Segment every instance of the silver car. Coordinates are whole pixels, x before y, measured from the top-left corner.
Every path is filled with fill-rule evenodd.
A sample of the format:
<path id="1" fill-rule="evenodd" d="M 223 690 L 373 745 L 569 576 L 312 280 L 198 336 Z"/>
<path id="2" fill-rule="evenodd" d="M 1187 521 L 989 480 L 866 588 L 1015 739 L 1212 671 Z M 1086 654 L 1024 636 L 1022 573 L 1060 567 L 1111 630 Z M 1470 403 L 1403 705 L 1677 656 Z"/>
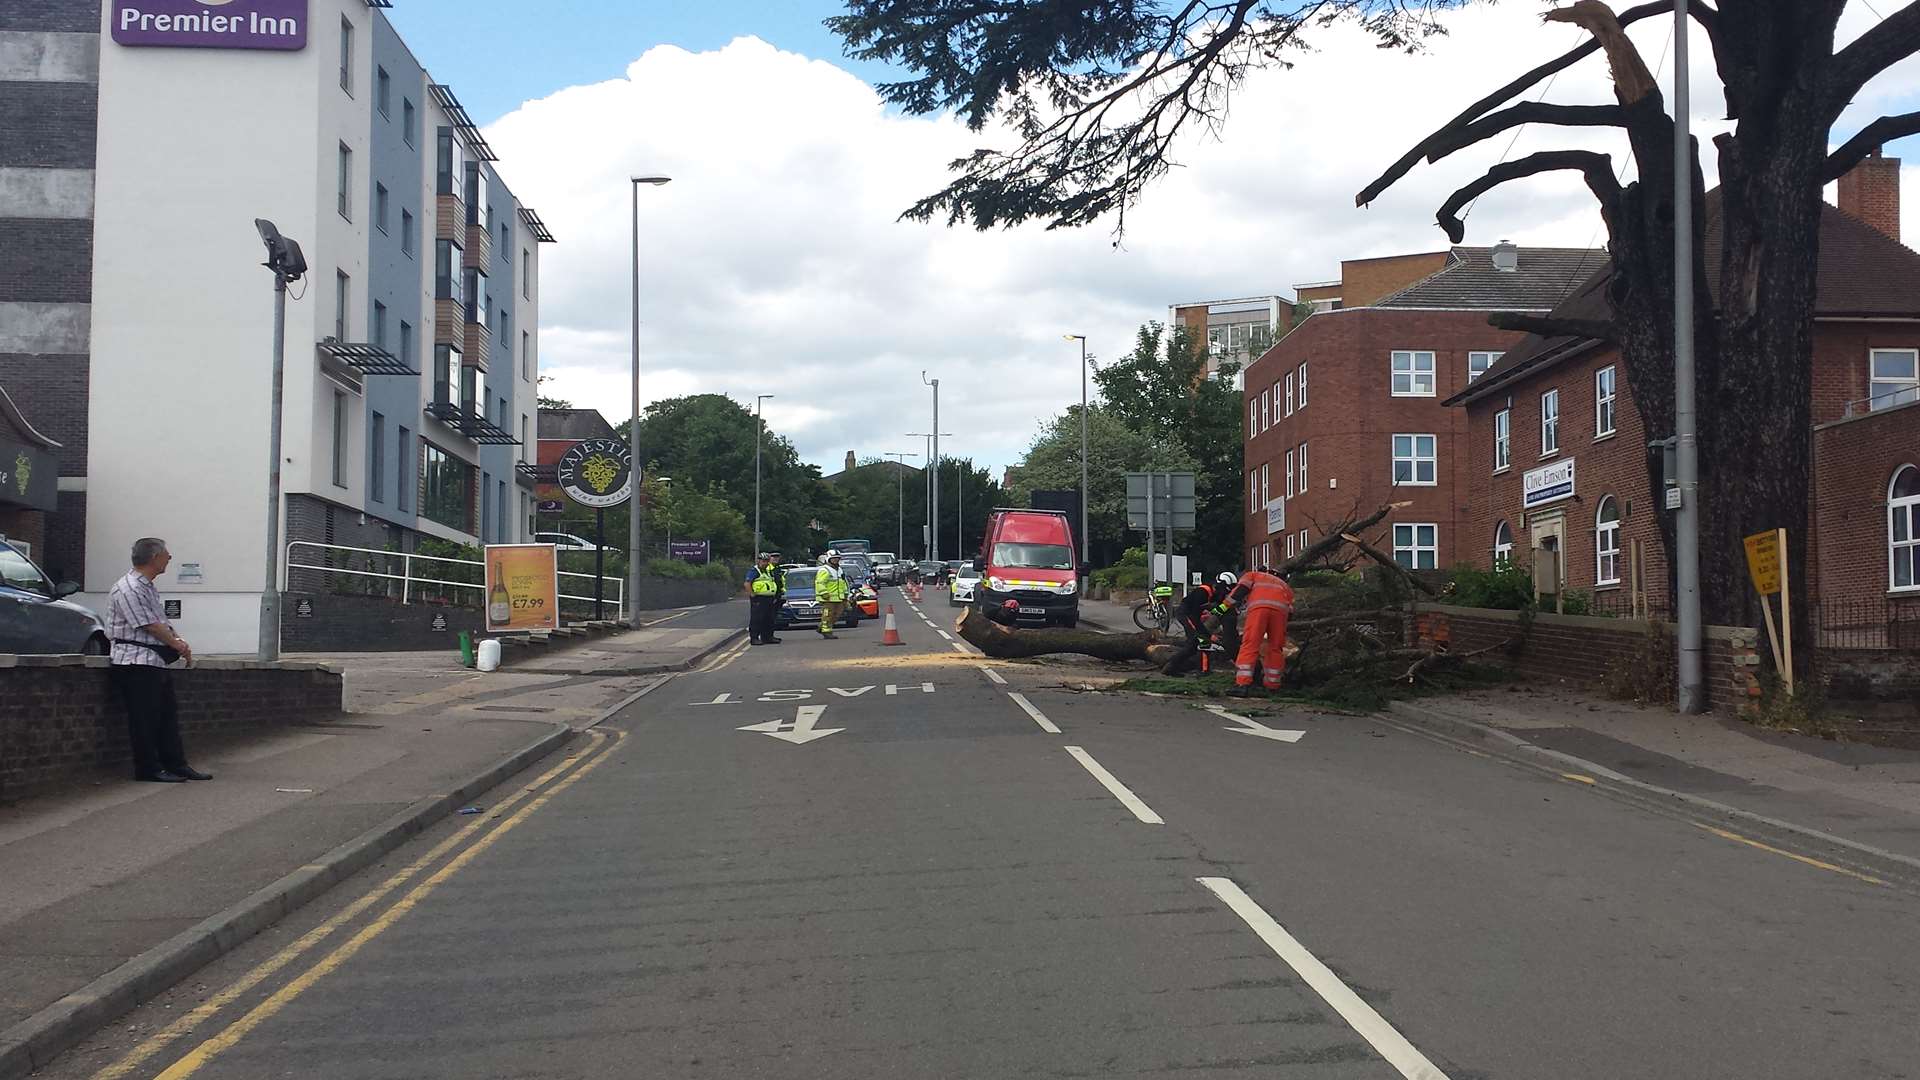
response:
<path id="1" fill-rule="evenodd" d="M 950 586 L 949 600 L 950 606 L 962 606 L 973 603 L 975 590 L 982 577 L 981 571 L 973 569 L 971 563 L 963 563 L 954 573 Z"/>
<path id="2" fill-rule="evenodd" d="M 81 591 L 79 585 L 67 581 L 55 586 L 33 562 L 10 544 L 0 541 L 0 653 L 23 654 L 73 654 L 106 655 L 110 648 L 104 624 L 91 610 L 62 598 Z"/>

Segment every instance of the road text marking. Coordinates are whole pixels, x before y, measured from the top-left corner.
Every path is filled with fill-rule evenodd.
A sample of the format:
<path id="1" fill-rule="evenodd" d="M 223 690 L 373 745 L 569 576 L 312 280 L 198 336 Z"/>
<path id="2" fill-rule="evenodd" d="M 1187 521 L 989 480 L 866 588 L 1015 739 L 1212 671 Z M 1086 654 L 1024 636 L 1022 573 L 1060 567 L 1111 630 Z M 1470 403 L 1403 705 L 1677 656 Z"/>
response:
<path id="1" fill-rule="evenodd" d="M 1276 729 L 1265 726 L 1247 717 L 1238 715 L 1216 705 L 1204 705 L 1206 710 L 1216 715 L 1234 722 L 1237 726 L 1226 730 L 1287 743 L 1295 743 L 1301 740 L 1307 732 L 1303 730 Z"/>
<path id="2" fill-rule="evenodd" d="M 1694 822 L 1695 826 L 1719 837 L 1791 859 L 1810 866 L 1856 879 L 1868 883 L 1884 886 L 1886 881 L 1826 862 L 1791 852 L 1712 826 Z"/>
<path id="3" fill-rule="evenodd" d="M 741 703 L 729 693 L 720 693 L 712 701 L 707 701 L 693 702 L 689 703 L 690 707 L 695 706 L 705 706 L 731 704 Z"/>
<path id="4" fill-rule="evenodd" d="M 924 693 L 930 694 L 935 693 L 935 685 L 930 682 L 921 682 L 917 687 L 911 684 L 901 686 L 893 684 L 887 684 L 884 692 L 886 696 L 894 696 L 903 689 L 910 692 L 917 689 Z"/>
<path id="5" fill-rule="evenodd" d="M 1008 695 L 1011 699 L 1037 723 L 1044 731 L 1055 734 L 1063 732 L 1022 694 L 1015 692 Z"/>
<path id="6" fill-rule="evenodd" d="M 1219 897 L 1253 929 L 1255 933 L 1392 1065 L 1406 1080 L 1447 1080 L 1445 1075 L 1281 926 L 1230 878 L 1202 877 L 1195 879 Z"/>
<path id="7" fill-rule="evenodd" d="M 1076 746 L 1066 746 L 1065 750 L 1071 755 L 1132 813 L 1141 822 L 1155 825 L 1164 824 L 1164 820 L 1083 749 Z"/>

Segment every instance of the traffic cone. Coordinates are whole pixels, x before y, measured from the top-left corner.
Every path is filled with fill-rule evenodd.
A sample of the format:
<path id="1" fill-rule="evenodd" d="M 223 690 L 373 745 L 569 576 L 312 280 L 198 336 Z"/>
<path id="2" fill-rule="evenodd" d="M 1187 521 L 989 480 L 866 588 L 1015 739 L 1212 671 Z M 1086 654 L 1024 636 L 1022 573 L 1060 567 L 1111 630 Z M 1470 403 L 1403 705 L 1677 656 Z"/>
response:
<path id="1" fill-rule="evenodd" d="M 904 644 L 897 629 L 893 605 L 889 604 L 886 609 L 883 638 L 880 644 L 884 646 L 899 646 Z"/>

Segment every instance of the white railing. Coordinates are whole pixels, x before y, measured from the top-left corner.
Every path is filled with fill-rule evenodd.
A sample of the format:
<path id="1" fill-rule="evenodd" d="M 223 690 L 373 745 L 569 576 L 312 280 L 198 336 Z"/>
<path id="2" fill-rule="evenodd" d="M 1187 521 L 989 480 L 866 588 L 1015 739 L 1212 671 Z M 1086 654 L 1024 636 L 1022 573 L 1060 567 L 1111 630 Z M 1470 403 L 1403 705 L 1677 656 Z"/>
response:
<path id="1" fill-rule="evenodd" d="M 416 564 L 446 564 L 470 568 L 474 575 L 484 581 L 485 568 L 483 562 L 438 556 L 301 541 L 288 542 L 283 569 L 283 588 L 294 572 L 346 575 L 352 577 L 400 582 L 400 602 L 410 604 L 422 586 L 484 591 L 485 586 L 479 583 L 416 575 Z M 390 567 L 393 560 L 399 560 L 400 570 L 398 574 L 371 569 L 372 559 L 367 560 L 369 569 L 354 569 L 317 563 L 294 562 L 296 549 L 306 549 L 323 554 L 348 553 L 382 558 Z M 561 600 L 593 604 L 594 574 L 560 571 Z M 611 606 L 616 616 L 624 619 L 624 579 L 602 577 L 605 603 Z M 579 595 L 567 589 L 584 590 L 585 595 Z"/>

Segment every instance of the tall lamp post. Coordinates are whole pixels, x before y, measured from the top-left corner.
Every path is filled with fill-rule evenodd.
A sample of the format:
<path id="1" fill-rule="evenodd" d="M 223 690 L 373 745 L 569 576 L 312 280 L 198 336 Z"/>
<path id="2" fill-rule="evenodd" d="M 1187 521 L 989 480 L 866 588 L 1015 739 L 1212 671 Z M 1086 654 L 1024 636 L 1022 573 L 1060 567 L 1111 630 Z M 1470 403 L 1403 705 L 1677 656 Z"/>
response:
<path id="1" fill-rule="evenodd" d="M 928 380 L 923 369 L 922 374 L 923 384 L 930 385 L 933 392 L 933 419 L 929 462 L 931 478 L 931 488 L 929 512 L 930 520 L 930 545 L 929 560 L 939 561 L 937 518 L 939 495 L 938 470 L 939 454 L 939 378 Z"/>
<path id="2" fill-rule="evenodd" d="M 757 559 L 762 550 L 761 509 L 761 445 L 764 429 L 763 402 L 776 396 L 771 394 L 757 395 L 755 407 L 756 425 L 754 520 L 754 552 Z"/>
<path id="3" fill-rule="evenodd" d="M 1675 21 L 1674 62 L 1674 308 L 1675 328 L 1674 361 L 1676 469 L 1680 500 L 1675 526 L 1678 641 L 1676 706 L 1684 715 L 1703 711 L 1704 691 L 1699 567 L 1698 452 L 1696 430 L 1696 382 L 1694 340 L 1691 162 L 1688 32 L 1689 28 L 1688 0 L 1677 0 L 1672 9 Z"/>
<path id="4" fill-rule="evenodd" d="M 897 544 L 897 557 L 903 560 L 908 556 L 904 544 L 904 463 L 906 458 L 920 456 L 910 452 L 886 452 L 885 456 L 898 459 L 902 468 L 896 471 L 896 480 L 898 507 Z"/>
<path id="5" fill-rule="evenodd" d="M 937 461 L 933 456 L 935 436 L 931 433 L 910 432 L 905 434 L 910 437 L 922 437 L 926 439 L 927 459 L 929 463 L 923 493 L 926 499 L 927 518 L 923 540 L 922 558 L 929 560 L 935 559 L 932 542 L 937 525 L 934 509 L 934 486 Z M 953 433 L 941 433 L 950 438 Z"/>
<path id="6" fill-rule="evenodd" d="M 284 354 L 286 285 L 303 277 L 308 267 L 298 243 L 282 236 L 272 222 L 262 218 L 254 221 L 268 252 L 265 266 L 273 272 L 275 280 L 274 334 L 269 427 L 269 458 L 265 581 L 260 605 L 257 650 L 261 661 L 273 661 L 279 658 L 280 596 L 278 587 Z"/>
<path id="7" fill-rule="evenodd" d="M 640 592 L 642 514 L 639 479 L 643 465 L 638 424 L 641 407 L 640 373 L 639 250 L 638 191 L 642 184 L 657 186 L 667 184 L 671 178 L 661 175 L 635 175 L 630 177 L 632 237 L 631 312 L 631 417 L 629 424 L 629 443 L 631 458 L 631 494 L 629 498 L 629 519 L 628 578 L 626 591 L 629 626 L 633 625 L 639 608 Z"/>
<path id="8" fill-rule="evenodd" d="M 1081 563 L 1090 563 L 1090 549 L 1087 529 L 1088 521 L 1088 455 L 1087 340 L 1084 335 L 1069 334 L 1064 336 L 1064 340 L 1077 340 L 1080 345 L 1080 369 L 1082 396 L 1080 420 L 1081 434 L 1080 461 L 1081 478 L 1080 491 L 1080 515 Z"/>

